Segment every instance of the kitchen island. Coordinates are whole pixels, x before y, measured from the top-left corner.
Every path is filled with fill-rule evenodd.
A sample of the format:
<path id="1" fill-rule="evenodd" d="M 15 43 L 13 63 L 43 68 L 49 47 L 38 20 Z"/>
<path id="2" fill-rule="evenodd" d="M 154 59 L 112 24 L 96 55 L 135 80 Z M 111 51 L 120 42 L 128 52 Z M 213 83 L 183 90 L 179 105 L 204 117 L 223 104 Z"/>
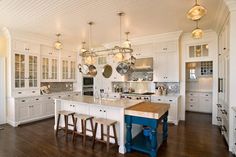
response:
<path id="1" fill-rule="evenodd" d="M 77 95 L 79 96 L 74 96 L 67 98 L 59 98 L 55 99 L 55 123 L 54 128 L 56 128 L 57 120 L 57 115 L 58 111 L 63 110 L 72 111 L 77 113 L 86 114 L 96 117 L 105 118 L 117 121 L 116 128 L 118 139 L 119 149 L 119 153 L 125 154 L 125 123 L 124 121 L 125 109 L 129 107 L 133 106 L 142 102 L 142 100 L 134 100 L 124 99 L 120 100 L 114 99 L 95 99 L 94 97 L 90 96 L 83 96 Z M 142 128 L 140 126 L 134 127 L 133 132 L 132 132 L 134 136 L 138 134 L 140 132 Z M 100 128 L 98 128 L 97 134 L 97 138 L 99 138 L 100 132 Z M 64 122 L 61 118 L 60 125 L 64 126 Z M 92 136 L 91 132 L 87 132 L 88 136 Z M 72 123 L 72 119 L 69 119 L 69 123 L 73 124 Z M 89 124 L 87 129 L 91 129 Z M 78 130 L 81 130 L 81 127 L 78 127 Z M 112 138 L 110 142 L 114 142 Z M 113 134 L 113 131 L 110 132 Z M 80 123 L 79 125 L 76 126 L 80 126 Z M 72 128 L 69 127 L 71 130 Z"/>
<path id="2" fill-rule="evenodd" d="M 169 104 L 160 104 L 160 108 L 158 103 L 145 102 L 142 100 L 117 99 L 96 99 L 91 96 L 74 96 L 69 98 L 65 98 L 55 99 L 55 124 L 54 128 L 56 128 L 57 120 L 57 115 L 58 111 L 63 110 L 72 111 L 77 113 L 86 114 L 96 117 L 105 118 L 117 121 L 116 127 L 117 137 L 118 135 L 119 153 L 124 154 L 129 146 L 125 148 L 126 138 L 125 115 L 142 117 L 145 118 L 149 118 L 150 120 L 155 119 L 154 121 L 159 118 L 160 118 L 164 115 L 168 115 Z M 142 131 L 143 127 L 139 122 L 138 124 L 132 124 L 132 130 L 128 130 L 129 137 L 128 140 L 129 144 L 131 139 L 136 137 Z M 141 110 L 137 110 L 137 104 L 140 108 L 140 106 L 145 106 Z M 100 131 L 98 128 L 97 135 L 99 139 Z M 60 125 L 64 125 L 63 119 L 61 120 Z M 92 134 L 88 132 L 87 135 L 92 137 Z M 128 124 L 126 120 L 127 125 L 131 125 L 131 120 Z M 165 123 L 168 118 L 165 116 Z M 68 122 L 72 124 L 72 119 Z M 79 130 L 82 128 L 76 128 Z M 111 142 L 115 142 L 112 139 Z M 167 125 L 164 127 L 167 128 Z M 89 126 L 91 125 L 86 125 Z M 74 128 L 69 128 L 72 129 Z M 90 129 L 92 128 L 87 128 Z"/>

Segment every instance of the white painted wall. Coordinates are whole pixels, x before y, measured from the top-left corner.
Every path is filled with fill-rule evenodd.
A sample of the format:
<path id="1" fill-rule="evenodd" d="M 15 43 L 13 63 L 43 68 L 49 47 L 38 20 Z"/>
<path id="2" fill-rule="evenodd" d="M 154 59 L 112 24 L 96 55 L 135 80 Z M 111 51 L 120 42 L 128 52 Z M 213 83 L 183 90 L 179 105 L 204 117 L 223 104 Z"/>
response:
<path id="1" fill-rule="evenodd" d="M 5 58 L 1 57 L 0 58 L 0 124 L 2 124 L 6 123 L 6 97 L 5 82 Z"/>
<path id="2" fill-rule="evenodd" d="M 204 30 L 205 33 L 202 39 L 194 39 L 191 37 L 191 33 L 187 33 L 183 34 L 181 42 L 181 70 L 180 87 L 181 101 L 181 105 L 180 118 L 181 120 L 185 120 L 186 102 L 185 103 L 186 95 L 186 77 L 185 79 L 186 73 L 186 63 L 188 62 L 207 61 L 213 61 L 213 85 L 212 89 L 213 93 L 212 114 L 212 124 L 217 124 L 216 116 L 217 110 L 216 103 L 217 105 L 218 99 L 218 95 L 217 91 L 218 83 L 218 40 L 216 32 L 215 32 L 211 30 Z M 188 48 L 189 45 L 203 44 L 204 43 L 208 43 L 209 45 L 209 50 L 210 56 L 205 58 L 199 58 L 189 59 L 187 58 Z"/>

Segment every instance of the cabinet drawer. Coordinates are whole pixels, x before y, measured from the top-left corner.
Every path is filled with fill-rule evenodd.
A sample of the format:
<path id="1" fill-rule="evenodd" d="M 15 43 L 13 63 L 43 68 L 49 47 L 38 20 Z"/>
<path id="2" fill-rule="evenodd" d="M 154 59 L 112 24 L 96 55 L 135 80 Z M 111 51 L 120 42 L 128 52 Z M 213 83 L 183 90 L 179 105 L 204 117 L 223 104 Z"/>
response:
<path id="1" fill-rule="evenodd" d="M 198 102 L 198 98 L 196 97 L 187 97 L 187 102 L 195 103 Z"/>
<path id="2" fill-rule="evenodd" d="M 199 96 L 209 98 L 213 97 L 212 96 L 212 94 L 210 93 L 199 93 Z"/>
<path id="3" fill-rule="evenodd" d="M 190 92 L 186 94 L 188 95 L 186 96 L 191 97 L 196 97 L 200 94 L 194 92 Z"/>
<path id="4" fill-rule="evenodd" d="M 165 103 L 165 99 L 164 98 L 156 97 L 151 97 L 151 102 L 158 102 Z"/>
<path id="5" fill-rule="evenodd" d="M 190 111 L 197 111 L 199 107 L 198 106 L 196 103 L 187 103 L 187 110 Z"/>
<path id="6" fill-rule="evenodd" d="M 14 97 L 22 97 L 35 96 L 40 95 L 40 90 L 38 89 L 34 89 L 32 90 L 14 90 L 13 93 Z"/>

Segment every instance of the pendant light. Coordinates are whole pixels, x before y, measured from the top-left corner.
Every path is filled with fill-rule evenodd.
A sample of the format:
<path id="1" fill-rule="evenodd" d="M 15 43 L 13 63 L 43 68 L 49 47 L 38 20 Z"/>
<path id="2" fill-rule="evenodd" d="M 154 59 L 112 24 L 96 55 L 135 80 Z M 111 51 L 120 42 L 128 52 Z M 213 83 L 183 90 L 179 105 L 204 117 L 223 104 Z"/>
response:
<path id="1" fill-rule="evenodd" d="M 92 52 L 92 47 L 91 49 L 92 41 L 92 26 L 94 23 L 95 22 L 91 22 L 87 23 L 89 24 L 89 50 L 85 53 L 85 57 L 84 60 L 85 64 L 86 64 L 90 65 L 95 64 L 95 58 L 96 56 L 94 52 Z"/>
<path id="2" fill-rule="evenodd" d="M 189 10 L 187 14 L 187 18 L 194 21 L 201 19 L 205 14 L 206 16 L 207 11 L 208 10 L 204 7 L 198 4 L 198 0 L 195 0 L 195 5 Z"/>
<path id="3" fill-rule="evenodd" d="M 196 27 L 192 32 L 192 36 L 194 39 L 198 39 L 202 38 L 203 34 L 203 30 L 199 28 L 198 23 L 198 21 L 196 21 Z"/>
<path id="4" fill-rule="evenodd" d="M 85 46 L 86 42 L 82 42 L 82 48 L 80 50 L 81 53 L 85 53 L 87 50 L 86 51 Z"/>
<path id="5" fill-rule="evenodd" d="M 129 32 L 125 32 L 126 36 L 126 40 L 123 44 L 125 48 L 131 48 L 131 43 L 128 38 L 128 35 L 131 33 Z"/>
<path id="6" fill-rule="evenodd" d="M 57 50 L 61 50 L 63 46 L 63 45 L 60 41 L 59 39 L 61 35 L 62 34 L 58 33 L 55 35 L 57 36 L 57 40 L 54 44 L 54 48 Z"/>

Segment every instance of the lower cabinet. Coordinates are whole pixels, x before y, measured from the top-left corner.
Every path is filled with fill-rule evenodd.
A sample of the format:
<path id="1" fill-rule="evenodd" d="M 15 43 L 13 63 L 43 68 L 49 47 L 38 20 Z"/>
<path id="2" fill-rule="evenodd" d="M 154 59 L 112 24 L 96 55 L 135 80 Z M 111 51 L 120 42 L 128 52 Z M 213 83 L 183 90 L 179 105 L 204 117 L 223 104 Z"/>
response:
<path id="1" fill-rule="evenodd" d="M 212 95 L 211 93 L 203 92 L 189 92 L 187 93 L 186 102 L 186 110 L 189 111 L 202 112 L 207 113 L 211 113 L 212 111 Z"/>
<path id="2" fill-rule="evenodd" d="M 174 123 L 176 125 L 178 125 L 179 118 L 180 102 L 180 96 L 160 96 L 152 95 L 151 98 L 151 102 L 162 103 L 166 103 L 170 104 L 169 114 L 168 119 L 168 121 Z"/>
<path id="3" fill-rule="evenodd" d="M 15 104 L 14 102 L 15 110 L 15 121 L 13 121 L 11 125 L 16 126 L 25 123 L 42 119 L 50 117 L 52 117 L 55 115 L 55 111 L 54 98 L 58 98 L 69 97 L 75 95 L 75 96 L 79 93 L 73 92 L 75 93 L 67 93 L 51 95 L 37 96 L 33 97 L 15 98 Z M 78 109 L 81 110 L 81 109 L 82 108 Z M 75 109 L 70 109 L 73 110 Z"/>
<path id="4" fill-rule="evenodd" d="M 233 124 L 232 122 L 233 126 L 233 146 L 232 151 L 235 156 L 236 154 L 236 107 L 232 107 L 233 113 Z"/>

